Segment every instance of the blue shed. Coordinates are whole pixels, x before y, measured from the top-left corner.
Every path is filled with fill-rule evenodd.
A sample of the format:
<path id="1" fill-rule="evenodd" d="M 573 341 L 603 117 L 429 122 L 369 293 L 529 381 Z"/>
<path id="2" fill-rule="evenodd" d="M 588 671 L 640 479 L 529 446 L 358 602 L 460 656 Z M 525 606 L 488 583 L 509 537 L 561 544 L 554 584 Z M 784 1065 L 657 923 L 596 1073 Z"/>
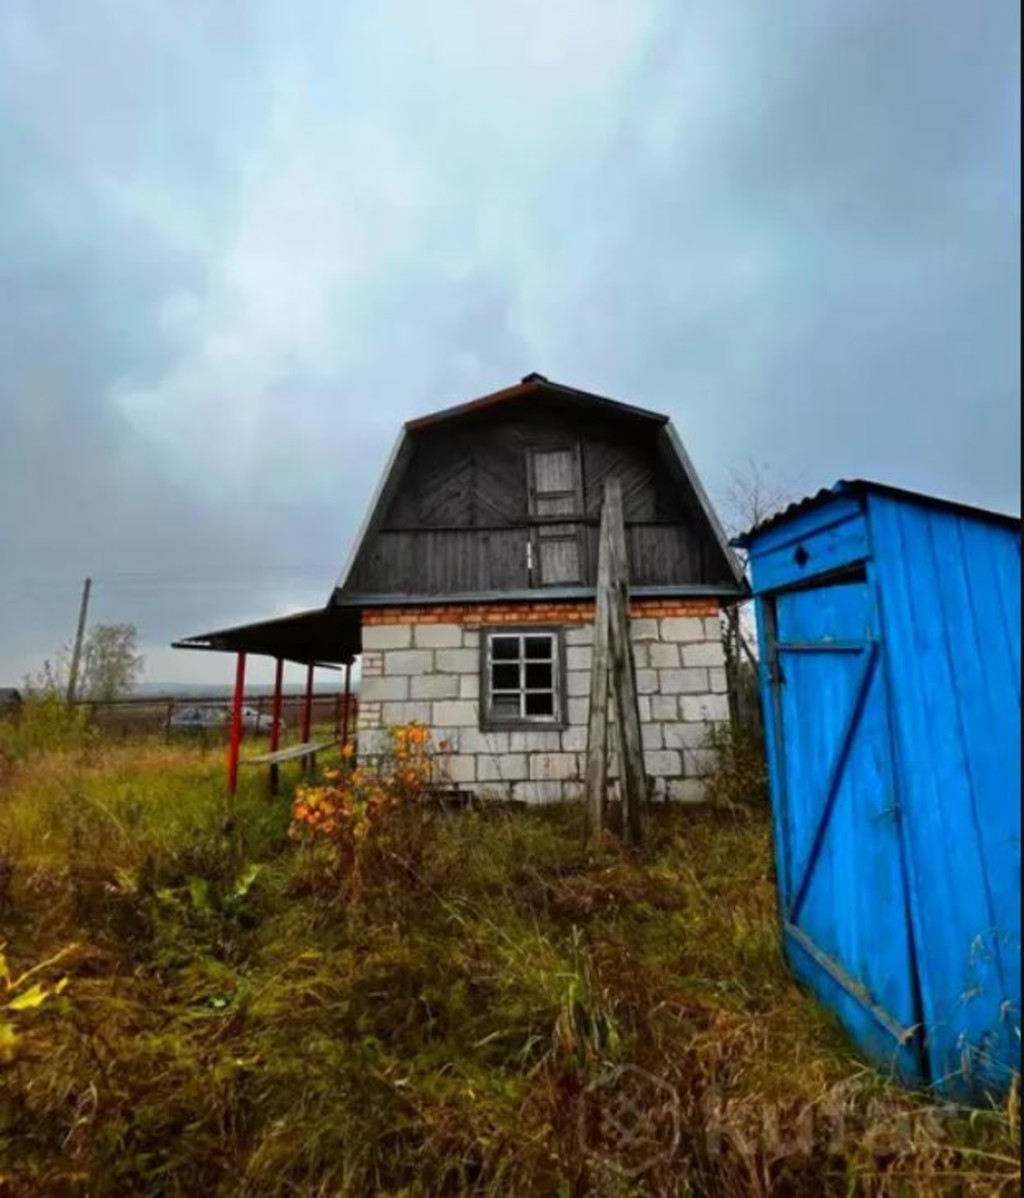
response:
<path id="1" fill-rule="evenodd" d="M 837 1014 L 864 1053 L 911 1083 L 930 1083 L 950 1093 L 1005 1089 L 1020 1064 L 1020 520 L 865 481 L 846 481 L 798 503 L 739 538 L 750 554 L 761 653 L 761 681 L 774 812 L 778 882 L 786 953 L 792 969 Z"/>

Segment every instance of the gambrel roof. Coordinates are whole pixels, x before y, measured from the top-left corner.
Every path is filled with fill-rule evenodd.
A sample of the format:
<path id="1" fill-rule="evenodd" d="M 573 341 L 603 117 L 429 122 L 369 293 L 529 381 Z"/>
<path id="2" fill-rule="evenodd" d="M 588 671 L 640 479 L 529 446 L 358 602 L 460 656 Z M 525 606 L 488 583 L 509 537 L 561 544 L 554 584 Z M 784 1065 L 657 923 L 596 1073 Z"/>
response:
<path id="1" fill-rule="evenodd" d="M 354 574 L 359 558 L 381 526 L 393 500 L 405 481 L 417 440 L 448 424 L 454 429 L 471 421 L 476 425 L 507 416 L 514 408 L 532 404 L 568 413 L 589 414 L 648 428 L 656 441 L 659 451 L 679 490 L 691 499 L 695 516 L 720 555 L 724 569 L 719 585 L 685 587 L 690 594 L 701 591 L 726 597 L 742 594 L 745 588 L 742 569 L 730 547 L 719 520 L 679 436 L 667 415 L 548 380 L 535 372 L 508 388 L 408 421 L 401 430 L 370 503 L 367 514 L 339 578 L 334 595 L 335 603 L 367 602 L 370 597 L 353 587 Z M 468 593 L 460 598 L 472 599 L 473 595 Z M 675 594 L 684 588 L 674 587 Z"/>

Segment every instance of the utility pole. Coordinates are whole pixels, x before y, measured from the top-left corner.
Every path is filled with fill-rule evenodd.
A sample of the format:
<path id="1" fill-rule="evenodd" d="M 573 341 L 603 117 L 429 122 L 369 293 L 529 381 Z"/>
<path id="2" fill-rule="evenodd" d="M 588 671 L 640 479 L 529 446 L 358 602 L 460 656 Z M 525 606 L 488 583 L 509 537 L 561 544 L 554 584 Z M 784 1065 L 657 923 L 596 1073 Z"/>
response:
<path id="1" fill-rule="evenodd" d="M 67 701 L 69 705 L 74 701 L 86 624 L 88 607 L 91 590 L 91 577 L 84 580 L 79 612 L 78 622 L 69 673 L 67 692 Z"/>

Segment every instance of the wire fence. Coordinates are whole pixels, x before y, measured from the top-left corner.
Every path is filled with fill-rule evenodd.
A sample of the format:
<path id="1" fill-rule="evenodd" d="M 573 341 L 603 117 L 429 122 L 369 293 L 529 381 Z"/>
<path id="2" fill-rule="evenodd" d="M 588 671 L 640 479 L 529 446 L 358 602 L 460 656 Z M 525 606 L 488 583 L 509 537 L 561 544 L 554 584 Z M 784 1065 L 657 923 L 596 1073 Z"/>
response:
<path id="1" fill-rule="evenodd" d="M 88 711 L 91 723 L 107 737 L 124 739 L 158 736 L 168 741 L 197 739 L 209 744 L 228 740 L 231 720 L 231 699 L 223 697 L 177 695 L 172 697 L 132 697 L 109 701 L 79 700 L 74 706 Z M 358 707 L 357 696 L 339 691 L 313 695 L 310 706 L 311 726 L 333 728 L 339 736 L 344 728 L 354 732 Z M 243 725 L 246 735 L 269 735 L 273 717 L 273 696 L 262 694 L 246 694 L 243 700 Z M 284 694 L 281 700 L 281 736 L 286 737 L 303 729 L 305 721 L 305 697 L 301 694 Z"/>

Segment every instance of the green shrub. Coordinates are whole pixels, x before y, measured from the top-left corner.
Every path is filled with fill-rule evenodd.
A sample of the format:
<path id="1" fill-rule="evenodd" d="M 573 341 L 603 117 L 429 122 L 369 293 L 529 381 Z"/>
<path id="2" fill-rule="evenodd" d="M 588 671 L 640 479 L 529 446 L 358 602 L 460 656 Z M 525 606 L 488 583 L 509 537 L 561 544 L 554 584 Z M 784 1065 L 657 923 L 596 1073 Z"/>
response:
<path id="1" fill-rule="evenodd" d="M 736 723 L 711 725 L 705 745 L 715 756 L 714 770 L 707 781 L 706 797 L 712 802 L 722 806 L 767 809 L 770 805 L 770 789 L 763 737 L 758 730 Z"/>

